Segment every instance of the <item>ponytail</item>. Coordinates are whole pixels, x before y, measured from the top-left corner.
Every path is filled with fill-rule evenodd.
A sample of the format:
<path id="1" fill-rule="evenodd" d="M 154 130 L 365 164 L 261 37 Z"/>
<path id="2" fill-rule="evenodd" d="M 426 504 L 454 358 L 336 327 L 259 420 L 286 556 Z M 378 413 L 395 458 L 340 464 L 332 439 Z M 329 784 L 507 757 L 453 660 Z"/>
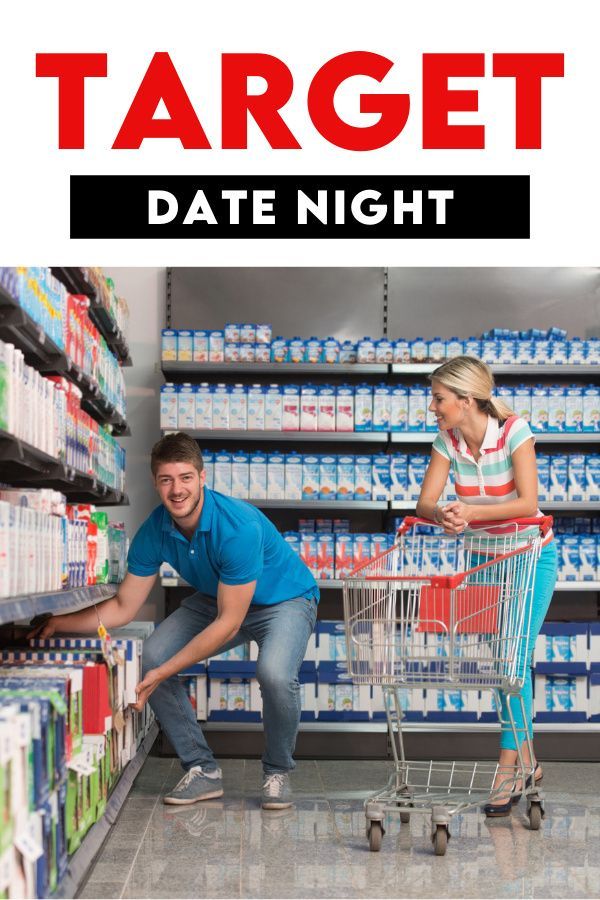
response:
<path id="1" fill-rule="evenodd" d="M 495 384 L 493 375 L 490 368 L 477 358 L 469 356 L 460 356 L 452 359 L 437 368 L 429 377 L 430 381 L 438 381 L 458 396 L 462 398 L 472 397 L 477 403 L 479 409 L 487 414 L 500 421 L 504 421 L 514 415 L 514 411 L 502 400 L 494 395 Z"/>

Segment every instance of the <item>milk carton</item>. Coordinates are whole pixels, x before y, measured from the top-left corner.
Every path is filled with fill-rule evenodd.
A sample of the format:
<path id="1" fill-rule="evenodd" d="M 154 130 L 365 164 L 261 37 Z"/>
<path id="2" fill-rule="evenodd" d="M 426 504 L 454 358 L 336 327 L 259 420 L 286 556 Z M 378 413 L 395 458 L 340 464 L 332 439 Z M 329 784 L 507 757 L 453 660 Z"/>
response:
<path id="1" fill-rule="evenodd" d="M 255 384 L 248 388 L 247 406 L 248 428 L 249 431 L 258 430 L 264 430 L 265 426 L 265 390 L 264 386 Z"/>
<path id="2" fill-rule="evenodd" d="M 550 456 L 546 454 L 536 454 L 538 478 L 538 499 L 540 503 L 550 500 Z"/>
<path id="3" fill-rule="evenodd" d="M 193 331 L 189 330 L 179 330 L 178 335 L 178 361 L 185 362 L 191 362 L 193 359 Z"/>
<path id="4" fill-rule="evenodd" d="M 301 387 L 300 431 L 308 431 L 313 432 L 317 431 L 318 425 L 318 388 L 314 385 L 306 384 Z"/>
<path id="5" fill-rule="evenodd" d="M 178 339 L 177 331 L 172 329 L 163 329 L 161 333 L 161 361 L 177 361 L 177 351 Z"/>
<path id="6" fill-rule="evenodd" d="M 429 358 L 432 363 L 441 364 L 446 357 L 446 342 L 438 336 L 429 341 Z"/>
<path id="7" fill-rule="evenodd" d="M 267 454 L 260 452 L 252 452 L 249 456 L 249 498 L 260 500 L 267 498 Z"/>
<path id="8" fill-rule="evenodd" d="M 593 581 L 596 579 L 597 567 L 597 544 L 595 535 L 581 535 L 579 544 L 580 564 L 580 578 L 584 581 Z"/>
<path id="9" fill-rule="evenodd" d="M 226 343 L 241 343 L 241 325 L 236 323 L 226 323 L 224 331 L 224 339 Z"/>
<path id="10" fill-rule="evenodd" d="M 499 344 L 498 351 L 498 362 L 502 364 L 512 364 L 515 362 L 516 352 L 516 342 L 509 338 L 503 338 L 497 343 Z"/>
<path id="11" fill-rule="evenodd" d="M 315 500 L 319 498 L 320 482 L 320 461 L 319 456 L 312 454 L 304 454 L 302 460 L 302 500 Z"/>
<path id="12" fill-rule="evenodd" d="M 526 365 L 531 364 L 534 358 L 535 351 L 534 342 L 529 339 L 520 339 L 515 342 L 515 362 L 518 364 L 522 364 Z"/>
<path id="13" fill-rule="evenodd" d="M 565 389 L 566 432 L 581 432 L 583 429 L 583 387 L 579 385 L 571 385 Z"/>
<path id="14" fill-rule="evenodd" d="M 333 521 L 332 533 L 336 535 L 348 533 L 350 529 L 350 523 L 349 519 L 335 518 Z"/>
<path id="15" fill-rule="evenodd" d="M 580 580 L 580 562 L 579 539 L 579 535 L 567 535 L 562 535 L 561 546 L 561 554 L 562 558 L 561 575 L 562 580 L 571 581 L 575 581 Z"/>
<path id="16" fill-rule="evenodd" d="M 410 342 L 410 363 L 425 363 L 428 358 L 428 343 L 422 337 L 418 337 L 411 341 Z"/>
<path id="17" fill-rule="evenodd" d="M 232 463 L 231 464 L 231 497 L 247 500 L 249 497 L 249 454 L 242 451 L 237 451 L 231 454 Z"/>
<path id="18" fill-rule="evenodd" d="M 393 363 L 404 364 L 410 363 L 411 359 L 410 355 L 411 351 L 410 342 L 404 338 L 400 338 L 395 341 L 393 347 Z"/>
<path id="19" fill-rule="evenodd" d="M 308 363 L 317 364 L 322 362 L 322 344 L 321 340 L 315 337 L 310 337 L 305 344 L 305 361 Z"/>
<path id="20" fill-rule="evenodd" d="M 303 533 L 300 539 L 300 554 L 301 558 L 310 571 L 314 578 L 318 579 L 317 551 L 318 547 L 316 534 Z"/>
<path id="21" fill-rule="evenodd" d="M 371 337 L 365 337 L 357 342 L 357 363 L 362 364 L 375 363 L 375 343 Z"/>
<path id="22" fill-rule="evenodd" d="M 477 358 L 481 358 L 481 340 L 477 338 L 472 336 L 464 341 L 464 351 L 465 355 L 471 356 Z"/>
<path id="23" fill-rule="evenodd" d="M 336 388 L 336 396 L 335 400 L 336 406 L 336 431 L 341 432 L 353 432 L 355 423 L 354 410 L 354 387 L 347 385 L 341 385 Z"/>
<path id="24" fill-rule="evenodd" d="M 335 431 L 335 398 L 336 394 L 335 387 L 328 385 L 321 385 L 318 389 L 317 407 L 318 431 L 327 431 L 331 432 Z"/>
<path id="25" fill-rule="evenodd" d="M 357 343 L 348 340 L 343 342 L 340 347 L 339 360 L 340 364 L 353 364 L 357 362 Z"/>
<path id="26" fill-rule="evenodd" d="M 195 396 L 195 428 L 202 430 L 209 430 L 213 428 L 213 395 L 211 387 L 208 383 L 202 383 L 197 386 Z"/>
<path id="27" fill-rule="evenodd" d="M 300 387 L 297 385 L 283 385 L 283 406 L 282 431 L 298 431 L 300 428 Z"/>
<path id="28" fill-rule="evenodd" d="M 282 535 L 283 539 L 297 556 L 300 556 L 301 544 L 301 538 L 299 533 L 293 532 L 284 532 Z"/>
<path id="29" fill-rule="evenodd" d="M 322 361 L 327 364 L 338 364 L 340 361 L 340 346 L 338 341 L 334 337 L 329 337 L 322 342 Z"/>
<path id="30" fill-rule="evenodd" d="M 335 573 L 335 539 L 333 534 L 321 534 L 317 536 L 317 566 L 318 578 L 324 580 L 333 580 Z"/>
<path id="31" fill-rule="evenodd" d="M 269 324 L 257 324 L 256 329 L 256 343 L 264 345 L 270 345 L 272 336 L 272 326 Z"/>
<path id="32" fill-rule="evenodd" d="M 355 470 L 354 457 L 350 455 L 338 455 L 337 478 L 337 485 L 336 500 L 351 500 L 355 499 Z"/>
<path id="33" fill-rule="evenodd" d="M 178 396 L 178 428 L 181 430 L 193 430 L 196 426 L 196 415 L 195 386 L 188 383 L 179 385 Z"/>
<path id="34" fill-rule="evenodd" d="M 464 342 L 456 337 L 451 337 L 446 343 L 446 355 L 448 359 L 451 359 L 464 354 Z"/>
<path id="35" fill-rule="evenodd" d="M 354 559 L 353 554 L 354 550 L 351 534 L 336 534 L 335 539 L 335 578 L 346 578 L 350 573 L 354 567 Z"/>
<path id="36" fill-rule="evenodd" d="M 408 458 L 407 454 L 394 453 L 390 458 L 390 500 L 405 500 L 408 495 Z"/>
<path id="37" fill-rule="evenodd" d="M 209 332 L 205 330 L 199 329 L 192 332 L 192 358 L 194 362 L 205 363 L 209 361 Z"/>
<path id="38" fill-rule="evenodd" d="M 428 457 L 423 454 L 410 454 L 408 458 L 408 482 L 407 495 L 408 499 L 418 500 L 428 463 Z"/>
<path id="39" fill-rule="evenodd" d="M 223 384 L 218 384 L 212 388 L 213 420 L 213 430 L 229 430 L 230 386 Z"/>
<path id="40" fill-rule="evenodd" d="M 531 423 L 531 410 L 532 412 L 531 388 L 526 385 L 518 385 L 513 390 L 512 406 L 516 415 L 524 419 L 527 423 Z"/>
<path id="41" fill-rule="evenodd" d="M 549 414 L 548 403 L 549 405 L 548 388 L 543 385 L 536 385 L 531 390 L 531 427 L 533 431 L 542 432 L 548 431 Z"/>
<path id="42" fill-rule="evenodd" d="M 270 344 L 266 343 L 257 343 L 255 346 L 255 359 L 257 363 L 269 363 L 271 358 L 270 349 Z"/>
<path id="43" fill-rule="evenodd" d="M 557 365 L 566 364 L 568 360 L 568 343 L 563 339 L 555 339 L 550 342 L 549 353 L 550 363 Z"/>
<path id="44" fill-rule="evenodd" d="M 568 500 L 571 502 L 580 502 L 586 500 L 587 496 L 585 476 L 585 456 L 582 454 L 572 454 L 566 457 L 568 462 Z"/>
<path id="45" fill-rule="evenodd" d="M 497 389 L 497 395 L 510 409 L 514 410 L 514 389 L 510 386 L 504 385 L 500 385 Z"/>
<path id="46" fill-rule="evenodd" d="M 375 362 L 382 364 L 391 364 L 393 361 L 393 353 L 394 347 L 392 342 L 384 338 L 375 343 Z"/>
<path id="47" fill-rule="evenodd" d="M 600 454 L 588 454 L 585 459 L 586 473 L 586 486 L 587 500 L 593 502 L 600 501 Z"/>
<path id="48" fill-rule="evenodd" d="M 215 452 L 214 463 L 214 490 L 229 496 L 231 495 L 232 481 L 232 454 L 225 451 Z"/>
<path id="49" fill-rule="evenodd" d="M 391 416 L 390 427 L 391 431 L 402 432 L 408 430 L 408 388 L 404 385 L 397 385 L 392 386 L 391 393 Z"/>
<path id="50" fill-rule="evenodd" d="M 324 500 L 331 500 L 335 499 L 337 492 L 337 459 L 335 455 L 320 455 L 319 472 L 319 499 Z"/>
<path id="51" fill-rule="evenodd" d="M 571 364 L 582 364 L 586 362 L 586 342 L 579 337 L 574 337 L 567 342 L 568 347 L 567 356 L 568 362 Z"/>
<path id="52" fill-rule="evenodd" d="M 384 533 L 375 533 L 371 535 L 370 558 L 373 559 L 380 557 L 388 548 L 388 535 Z"/>
<path id="53" fill-rule="evenodd" d="M 600 338 L 591 338 L 586 341 L 586 362 L 591 365 L 600 364 Z"/>
<path id="54" fill-rule="evenodd" d="M 252 323 L 246 323 L 240 325 L 240 337 L 239 339 L 241 343 L 245 343 L 256 344 L 256 324 Z"/>
<path id="55" fill-rule="evenodd" d="M 534 340 L 534 350 L 535 354 L 533 362 L 537 364 L 548 364 L 550 361 L 550 341 L 544 338 L 538 338 Z"/>
<path id="56" fill-rule="evenodd" d="M 178 394 L 177 392 L 178 386 L 172 383 L 166 383 L 161 385 L 160 394 L 160 429 L 177 431 L 178 427 Z"/>
<path id="57" fill-rule="evenodd" d="M 289 342 L 285 339 L 281 337 L 277 337 L 272 340 L 271 345 L 271 361 L 275 363 L 285 363 L 289 361 Z"/>
<path id="58" fill-rule="evenodd" d="M 248 402 L 247 387 L 242 384 L 237 384 L 230 387 L 229 402 L 229 428 L 232 430 L 247 430 L 248 424 Z"/>
<path id="59" fill-rule="evenodd" d="M 298 337 L 295 337 L 289 341 L 289 351 L 288 349 L 289 362 L 298 364 L 305 362 L 305 344 L 304 340 Z"/>
<path id="60" fill-rule="evenodd" d="M 583 391 L 583 432 L 600 432 L 600 387 L 593 385 L 587 385 Z"/>
<path id="61" fill-rule="evenodd" d="M 283 454 L 275 453 L 268 453 L 267 458 L 267 499 L 272 500 L 281 500 L 285 499 L 285 458 Z"/>
<path id="62" fill-rule="evenodd" d="M 239 344 L 239 361 L 245 363 L 252 363 L 256 362 L 256 345 L 253 343 L 245 342 Z"/>
<path id="63" fill-rule="evenodd" d="M 209 362 L 216 363 L 220 363 L 224 362 L 224 332 L 221 330 L 214 330 L 209 332 Z"/>
<path id="64" fill-rule="evenodd" d="M 206 479 L 205 484 L 208 489 L 214 489 L 214 451 L 207 449 L 202 449 L 202 456 L 204 465 L 204 469 L 206 473 Z"/>
<path id="65" fill-rule="evenodd" d="M 409 389 L 408 422 L 408 431 L 424 431 L 426 423 L 428 393 L 426 387 L 422 385 L 411 385 Z"/>
<path id="66" fill-rule="evenodd" d="M 357 455 L 355 458 L 355 481 L 354 500 L 372 500 L 372 458 L 368 455 Z"/>
<path id="67" fill-rule="evenodd" d="M 276 384 L 271 384 L 265 388 L 265 431 L 281 431 L 283 424 L 283 390 L 281 386 Z"/>
<path id="68" fill-rule="evenodd" d="M 385 384 L 375 385 L 373 392 L 373 431 L 390 431 L 391 413 L 391 387 Z"/>
<path id="69" fill-rule="evenodd" d="M 552 385 L 548 390 L 548 431 L 553 432 L 564 432 L 566 427 L 566 402 L 565 389 L 557 385 Z"/>
<path id="70" fill-rule="evenodd" d="M 568 458 L 564 455 L 555 455 L 550 457 L 550 487 L 549 500 L 562 502 L 567 500 L 568 482 Z"/>
<path id="71" fill-rule="evenodd" d="M 373 390 L 371 386 L 363 383 L 355 388 L 354 409 L 354 430 L 358 432 L 369 432 L 373 430 Z"/>
<path id="72" fill-rule="evenodd" d="M 483 339 L 481 342 L 481 360 L 487 364 L 495 364 L 498 362 L 499 350 L 499 342 L 492 339 Z"/>
<path id="73" fill-rule="evenodd" d="M 295 453 L 287 453 L 285 456 L 285 500 L 302 500 L 302 455 Z"/>
<path id="74" fill-rule="evenodd" d="M 372 458 L 372 499 L 375 501 L 385 501 L 389 500 L 391 483 L 390 472 L 390 457 L 387 455 L 374 455 Z"/>
<path id="75" fill-rule="evenodd" d="M 353 534 L 353 565 L 355 569 L 363 565 L 369 561 L 371 557 L 371 534 Z"/>
<path id="76" fill-rule="evenodd" d="M 224 348 L 224 355 L 225 363 L 237 363 L 241 361 L 240 344 L 228 343 L 226 341 Z"/>

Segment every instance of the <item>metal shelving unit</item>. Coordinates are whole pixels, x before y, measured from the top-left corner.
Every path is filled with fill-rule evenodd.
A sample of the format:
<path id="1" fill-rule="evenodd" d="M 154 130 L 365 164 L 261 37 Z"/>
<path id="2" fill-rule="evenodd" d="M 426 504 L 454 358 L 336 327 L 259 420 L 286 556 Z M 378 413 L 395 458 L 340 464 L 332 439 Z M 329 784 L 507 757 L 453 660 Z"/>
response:
<path id="1" fill-rule="evenodd" d="M 261 509 L 286 509 L 307 510 L 312 509 L 316 510 L 337 511 L 345 509 L 350 510 L 376 510 L 387 511 L 389 506 L 387 501 L 328 500 L 280 500 L 258 499 L 248 499 L 247 502 Z"/>
<path id="2" fill-rule="evenodd" d="M 245 363 L 241 362 L 223 363 L 208 363 L 169 361 L 162 360 L 161 369 L 166 378 L 175 378 L 183 376 L 222 374 L 232 375 L 241 374 L 250 374 L 258 377 L 262 374 L 303 375 L 363 375 L 370 374 L 387 375 L 390 367 L 386 364 L 316 364 L 274 363 Z"/>
<path id="3" fill-rule="evenodd" d="M 290 431 L 210 430 L 186 429 L 186 433 L 196 439 L 206 441 L 248 442 L 255 441 L 293 442 L 298 441 L 304 442 L 339 443 L 388 443 L 388 432 L 316 432 Z M 172 433 L 172 429 L 161 429 L 163 434 Z"/>
<path id="4" fill-rule="evenodd" d="M 111 584 L 98 584 L 96 585 L 66 590 L 36 593 L 0 599 L 0 624 L 13 621 L 30 619 L 35 616 L 51 612 L 63 613 L 85 608 L 116 595 L 117 585 Z"/>
<path id="5" fill-rule="evenodd" d="M 495 375 L 539 376 L 543 375 L 556 376 L 564 375 L 575 376 L 600 375 L 600 365 L 570 364 L 491 364 L 490 367 Z M 392 374 L 415 375 L 430 374 L 445 361 L 437 363 L 395 363 L 390 366 Z"/>
<path id="6" fill-rule="evenodd" d="M 533 432 L 536 442 L 551 443 L 569 443 L 586 444 L 597 443 L 600 437 L 600 433 L 588 432 L 566 433 L 568 432 Z M 391 432 L 390 439 L 392 443 L 432 443 L 436 436 L 437 432 Z"/>

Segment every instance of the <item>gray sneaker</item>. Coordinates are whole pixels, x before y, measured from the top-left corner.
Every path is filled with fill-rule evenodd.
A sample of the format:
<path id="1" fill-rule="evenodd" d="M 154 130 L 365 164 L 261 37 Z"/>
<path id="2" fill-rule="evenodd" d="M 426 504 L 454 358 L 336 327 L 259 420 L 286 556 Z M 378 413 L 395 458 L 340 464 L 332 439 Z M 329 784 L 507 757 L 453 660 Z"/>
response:
<path id="1" fill-rule="evenodd" d="M 262 809 L 283 809 L 292 806 L 292 794 L 289 782 L 289 776 L 284 773 L 279 773 L 275 774 L 267 775 L 266 774 L 262 789 Z"/>
<path id="2" fill-rule="evenodd" d="M 199 801 L 223 796 L 222 775 L 220 768 L 207 774 L 200 766 L 195 766 L 188 771 L 177 784 L 163 799 L 164 804 L 181 805 L 192 804 Z"/>

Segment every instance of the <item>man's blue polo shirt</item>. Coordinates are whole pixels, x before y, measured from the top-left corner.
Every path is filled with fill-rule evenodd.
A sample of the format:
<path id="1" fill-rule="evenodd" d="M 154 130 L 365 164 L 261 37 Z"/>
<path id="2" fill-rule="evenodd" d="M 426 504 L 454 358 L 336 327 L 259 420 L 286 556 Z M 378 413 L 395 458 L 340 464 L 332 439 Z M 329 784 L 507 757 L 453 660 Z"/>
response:
<path id="1" fill-rule="evenodd" d="M 301 596 L 319 598 L 319 590 L 308 568 L 286 542 L 270 520 L 258 509 L 244 502 L 205 488 L 203 506 L 198 526 L 190 542 L 175 526 L 170 515 L 162 504 L 154 510 L 135 535 L 128 554 L 128 571 L 135 575 L 146 576 L 156 574 L 164 561 L 171 564 L 182 577 L 198 590 L 211 597 L 217 597 L 217 584 L 236 585 L 257 581 L 252 604 L 270 605 Z"/>

